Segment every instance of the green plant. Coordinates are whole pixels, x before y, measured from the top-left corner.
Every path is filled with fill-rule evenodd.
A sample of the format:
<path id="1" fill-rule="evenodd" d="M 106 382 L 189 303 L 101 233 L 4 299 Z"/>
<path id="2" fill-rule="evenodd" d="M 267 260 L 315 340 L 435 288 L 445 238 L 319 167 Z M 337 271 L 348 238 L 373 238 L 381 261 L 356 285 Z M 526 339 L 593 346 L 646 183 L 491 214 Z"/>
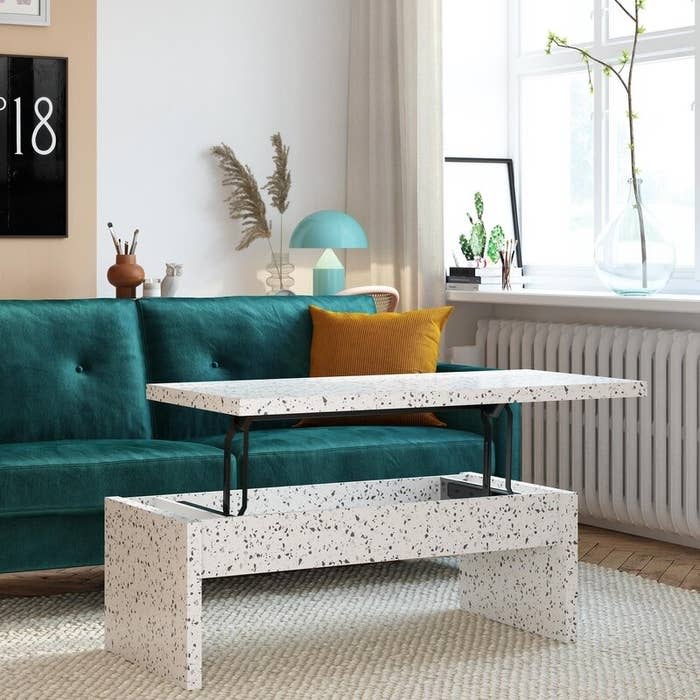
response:
<path id="1" fill-rule="evenodd" d="M 627 100 L 626 116 L 628 123 L 630 163 L 632 187 L 639 225 L 642 271 L 642 285 L 645 289 L 648 285 L 647 264 L 647 250 L 643 211 L 641 206 L 638 177 L 640 173 L 636 160 L 634 122 L 639 116 L 633 111 L 632 90 L 634 65 L 639 38 L 646 30 L 640 23 L 639 11 L 645 9 L 645 0 L 634 0 L 634 10 L 630 12 L 621 0 L 612 0 L 618 7 L 634 24 L 634 32 L 631 48 L 622 50 L 616 67 L 610 63 L 594 56 L 585 49 L 568 43 L 567 39 L 549 31 L 545 52 L 550 55 L 553 46 L 578 52 L 587 69 L 589 88 L 593 93 L 593 81 L 590 61 L 602 66 L 602 73 L 607 77 L 614 76 L 625 91 Z"/>
<path id="2" fill-rule="evenodd" d="M 476 192 L 474 196 L 474 202 L 476 214 L 476 222 L 468 211 L 467 217 L 471 225 L 471 231 L 468 239 L 463 233 L 459 238 L 460 247 L 467 260 L 474 260 L 478 258 L 485 258 L 495 263 L 500 262 L 499 253 L 505 241 L 505 235 L 503 229 L 500 225 L 495 225 L 488 234 L 483 220 L 484 208 L 483 198 L 480 192 Z"/>

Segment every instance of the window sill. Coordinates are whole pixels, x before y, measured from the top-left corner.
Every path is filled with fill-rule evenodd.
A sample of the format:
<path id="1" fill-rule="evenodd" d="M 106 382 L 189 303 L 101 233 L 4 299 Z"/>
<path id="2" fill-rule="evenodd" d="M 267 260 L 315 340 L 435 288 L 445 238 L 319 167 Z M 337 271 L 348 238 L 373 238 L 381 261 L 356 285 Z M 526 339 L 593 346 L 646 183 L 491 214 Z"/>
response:
<path id="1" fill-rule="evenodd" d="M 623 297 L 612 293 L 600 292 L 568 291 L 527 289 L 515 291 L 446 291 L 446 301 L 453 303 L 473 303 L 531 306 L 547 306 L 577 308 L 658 312 L 695 313 L 700 312 L 700 295 L 681 295 L 659 294 L 647 297 Z"/>

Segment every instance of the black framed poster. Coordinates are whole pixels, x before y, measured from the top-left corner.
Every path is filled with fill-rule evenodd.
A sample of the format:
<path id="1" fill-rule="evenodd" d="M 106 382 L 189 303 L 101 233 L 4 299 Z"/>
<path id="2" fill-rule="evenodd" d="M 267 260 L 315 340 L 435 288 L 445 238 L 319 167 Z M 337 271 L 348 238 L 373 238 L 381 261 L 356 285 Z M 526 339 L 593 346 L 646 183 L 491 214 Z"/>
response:
<path id="1" fill-rule="evenodd" d="M 67 58 L 30 57 L 0 55 L 0 236 L 67 237 L 67 205 L 66 138 L 67 116 L 66 110 Z"/>
<path id="2" fill-rule="evenodd" d="M 446 237 L 445 242 L 445 265 L 446 269 L 460 262 L 459 243 L 459 234 L 469 231 L 468 211 L 475 215 L 474 195 L 478 192 L 482 195 L 486 227 L 490 229 L 495 223 L 502 227 L 506 238 L 516 241 L 516 261 L 518 266 L 522 268 L 522 257 L 517 207 L 516 203 L 513 160 L 506 158 L 446 157 L 444 168 L 444 228 Z"/>

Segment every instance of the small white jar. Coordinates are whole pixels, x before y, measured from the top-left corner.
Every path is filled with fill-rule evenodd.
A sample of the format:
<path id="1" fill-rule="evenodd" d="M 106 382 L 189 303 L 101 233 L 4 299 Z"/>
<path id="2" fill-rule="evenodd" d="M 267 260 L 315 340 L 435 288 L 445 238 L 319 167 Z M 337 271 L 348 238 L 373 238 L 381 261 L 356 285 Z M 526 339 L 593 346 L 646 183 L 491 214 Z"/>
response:
<path id="1" fill-rule="evenodd" d="M 161 297 L 161 278 L 145 278 L 143 285 L 143 297 Z"/>

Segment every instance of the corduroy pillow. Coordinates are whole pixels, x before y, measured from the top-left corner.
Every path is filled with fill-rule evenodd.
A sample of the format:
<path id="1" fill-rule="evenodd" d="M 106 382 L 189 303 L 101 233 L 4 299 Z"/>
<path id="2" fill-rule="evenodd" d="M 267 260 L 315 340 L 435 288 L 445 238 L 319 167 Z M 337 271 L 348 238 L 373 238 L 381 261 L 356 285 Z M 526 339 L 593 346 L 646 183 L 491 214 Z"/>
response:
<path id="1" fill-rule="evenodd" d="M 347 376 L 385 374 L 423 373 L 436 371 L 441 334 L 447 320 L 453 309 L 449 306 L 398 313 L 392 312 L 371 314 L 365 313 L 348 313 L 327 311 L 313 305 L 309 307 L 313 328 L 310 356 L 310 376 Z M 416 425 L 444 427 L 444 423 L 428 412 L 387 416 L 307 419 L 298 423 L 299 427 L 325 425 L 356 424 L 373 424 Z"/>

